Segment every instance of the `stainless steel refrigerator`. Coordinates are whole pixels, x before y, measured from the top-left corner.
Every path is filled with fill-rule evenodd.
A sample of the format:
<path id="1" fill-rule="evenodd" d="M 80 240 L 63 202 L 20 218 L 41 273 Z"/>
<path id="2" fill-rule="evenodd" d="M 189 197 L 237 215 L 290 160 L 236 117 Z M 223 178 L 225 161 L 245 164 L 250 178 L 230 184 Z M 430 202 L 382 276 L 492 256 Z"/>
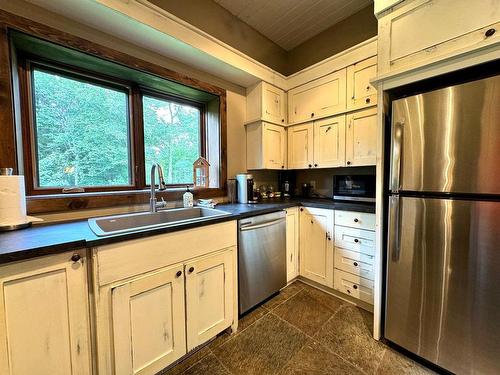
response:
<path id="1" fill-rule="evenodd" d="M 500 374 L 500 75 L 397 100 L 392 103 L 391 159 L 386 287 L 385 338 L 429 361 L 456 374 Z"/>

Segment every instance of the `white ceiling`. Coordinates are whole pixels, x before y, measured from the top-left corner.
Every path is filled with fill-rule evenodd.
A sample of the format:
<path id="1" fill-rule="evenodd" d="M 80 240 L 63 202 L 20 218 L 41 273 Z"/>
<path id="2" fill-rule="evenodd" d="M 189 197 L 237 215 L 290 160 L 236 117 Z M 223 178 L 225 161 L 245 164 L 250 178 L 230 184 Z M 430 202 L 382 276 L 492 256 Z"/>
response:
<path id="1" fill-rule="evenodd" d="M 290 50 L 307 40 L 369 5 L 374 0 L 213 0 L 237 17 L 286 50 Z"/>

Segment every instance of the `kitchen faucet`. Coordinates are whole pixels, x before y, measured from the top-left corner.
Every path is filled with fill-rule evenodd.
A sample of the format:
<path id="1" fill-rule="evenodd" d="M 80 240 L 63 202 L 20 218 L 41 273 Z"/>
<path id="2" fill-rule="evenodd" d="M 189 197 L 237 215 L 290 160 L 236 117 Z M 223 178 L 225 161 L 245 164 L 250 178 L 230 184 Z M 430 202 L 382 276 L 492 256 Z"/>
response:
<path id="1" fill-rule="evenodd" d="M 166 185 L 164 181 L 163 173 L 162 168 L 159 164 L 156 163 L 151 166 L 151 177 L 150 182 L 151 186 L 150 195 L 150 212 L 157 212 L 157 209 L 160 208 L 166 207 L 166 203 L 162 197 L 162 202 L 157 202 L 156 196 L 155 179 L 155 170 L 159 171 L 158 172 L 158 190 L 162 191 L 166 189 Z"/>

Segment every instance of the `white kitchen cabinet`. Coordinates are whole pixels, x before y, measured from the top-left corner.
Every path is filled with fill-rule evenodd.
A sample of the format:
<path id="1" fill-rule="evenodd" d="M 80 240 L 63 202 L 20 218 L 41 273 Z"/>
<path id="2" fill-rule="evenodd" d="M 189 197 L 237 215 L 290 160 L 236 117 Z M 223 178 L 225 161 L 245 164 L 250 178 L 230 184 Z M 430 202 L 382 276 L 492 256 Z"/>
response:
<path id="1" fill-rule="evenodd" d="M 297 277 L 299 273 L 299 211 L 297 207 L 296 207 L 286 209 L 286 241 L 287 271 L 287 282 L 289 282 Z"/>
<path id="2" fill-rule="evenodd" d="M 347 67 L 347 111 L 355 110 L 377 105 L 377 93 L 375 87 L 370 84 L 370 80 L 376 77 L 377 73 L 377 57 L 375 56 L 359 62 L 351 66 Z"/>
<path id="3" fill-rule="evenodd" d="M 316 168 L 323 168 L 345 166 L 345 139 L 346 135 L 345 130 L 345 115 L 341 115 L 325 119 L 314 121 L 314 131 L 313 166 Z"/>
<path id="4" fill-rule="evenodd" d="M 249 123 L 257 121 L 264 121 L 284 125 L 286 124 L 286 113 L 287 109 L 286 102 L 286 92 L 265 82 L 261 82 L 247 90 L 246 105 L 246 123 Z"/>
<path id="5" fill-rule="evenodd" d="M 300 230 L 300 275 L 304 277 L 329 287 L 333 287 L 333 272 L 334 268 L 333 243 L 334 217 L 333 210 L 316 208 L 300 207 L 300 222 L 299 226 Z"/>
<path id="6" fill-rule="evenodd" d="M 367 166 L 376 164 L 377 144 L 377 108 L 372 108 L 348 114 L 347 119 L 346 144 L 346 166 Z"/>
<path id="7" fill-rule="evenodd" d="M 236 259 L 237 231 L 236 220 L 106 245 L 92 249 L 93 257 L 94 302 L 96 319 L 97 365 L 99 374 L 139 374 L 144 375 L 155 374 L 199 344 L 215 336 L 227 328 L 237 329 L 237 294 Z"/>
<path id="8" fill-rule="evenodd" d="M 342 69 L 328 75 L 292 89 L 288 93 L 288 115 L 290 124 L 303 122 L 331 116 L 346 111 L 346 69 Z"/>
<path id="9" fill-rule="evenodd" d="M 186 286 L 186 314 L 187 350 L 189 351 L 207 341 L 231 325 L 233 320 L 234 292 L 233 288 L 235 275 L 233 274 L 234 266 L 233 262 L 235 250 L 229 249 L 222 252 L 199 258 L 185 264 Z"/>
<path id="10" fill-rule="evenodd" d="M 184 283 L 183 264 L 179 264 L 132 279 L 123 284 L 115 286 L 111 290 L 113 344 L 115 370 L 115 374 L 154 374 L 181 357 L 186 353 L 185 318 Z"/>
<path id="11" fill-rule="evenodd" d="M 258 123 L 246 124 L 246 131 L 247 170 L 266 169 L 284 169 L 287 165 L 287 131 L 284 127 L 265 122 L 256 122 Z"/>
<path id="12" fill-rule="evenodd" d="M 378 76 L 389 76 L 422 67 L 451 58 L 490 48 L 496 48 L 500 43 L 500 7 L 497 1 L 443 0 L 415 0 L 403 2 L 381 15 L 378 21 Z"/>
<path id="13" fill-rule="evenodd" d="M 311 168 L 313 165 L 313 157 L 314 139 L 313 134 L 314 132 L 313 123 L 312 122 L 294 126 L 288 128 L 288 169 L 298 169 Z"/>
<path id="14" fill-rule="evenodd" d="M 8 264 L 0 267 L 0 373 L 7 375 L 90 375 L 92 371 L 90 351 L 90 331 L 86 259 L 84 250 L 54 255 Z"/>

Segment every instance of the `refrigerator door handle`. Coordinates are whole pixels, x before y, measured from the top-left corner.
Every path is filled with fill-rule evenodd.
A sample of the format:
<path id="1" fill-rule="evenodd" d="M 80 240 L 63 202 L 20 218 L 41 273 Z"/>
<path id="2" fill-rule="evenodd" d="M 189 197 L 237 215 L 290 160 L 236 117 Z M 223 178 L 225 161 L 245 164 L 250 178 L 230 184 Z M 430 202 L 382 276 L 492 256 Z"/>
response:
<path id="1" fill-rule="evenodd" d="M 393 193 L 398 193 L 400 189 L 401 185 L 400 179 L 401 177 L 401 161 L 403 138 L 403 133 L 404 119 L 394 123 L 392 131 L 392 144 L 391 167 L 391 175 L 390 188 Z"/>
<path id="2" fill-rule="evenodd" d="M 401 242 L 400 235 L 401 216 L 401 212 L 400 197 L 396 195 L 390 197 L 389 206 L 389 240 L 388 238 L 389 253 L 393 262 L 399 262 Z"/>

